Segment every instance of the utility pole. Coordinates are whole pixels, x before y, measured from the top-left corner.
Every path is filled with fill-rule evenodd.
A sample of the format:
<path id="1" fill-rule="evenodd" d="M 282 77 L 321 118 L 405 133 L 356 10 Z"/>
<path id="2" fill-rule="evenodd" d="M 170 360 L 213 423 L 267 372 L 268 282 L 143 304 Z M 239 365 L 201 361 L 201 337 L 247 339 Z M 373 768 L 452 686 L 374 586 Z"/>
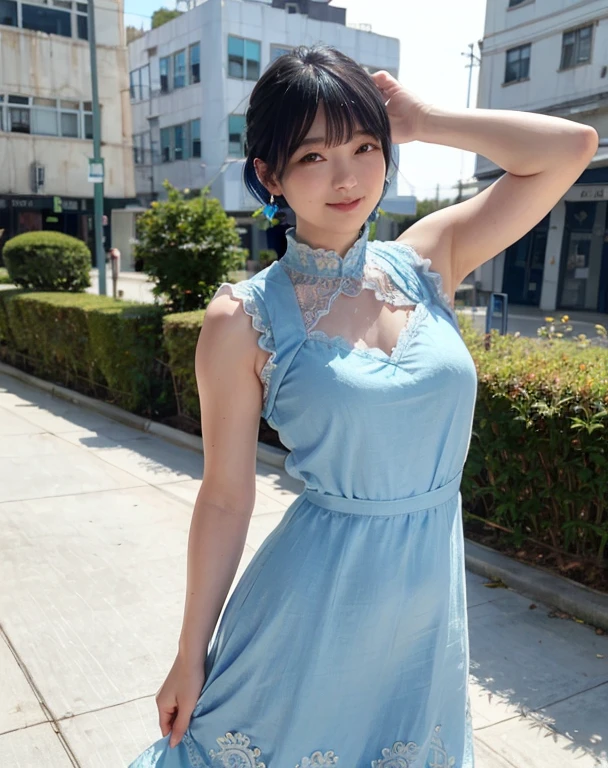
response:
<path id="1" fill-rule="evenodd" d="M 96 177 L 93 181 L 94 189 L 94 230 L 96 261 L 98 272 L 98 289 L 100 295 L 106 295 L 106 274 L 105 255 L 103 245 L 103 218 L 104 178 L 103 159 L 101 155 L 101 132 L 97 69 L 96 45 L 94 0 L 88 0 L 88 32 L 90 56 L 92 99 L 93 147 L 93 157 L 90 163 L 89 177 L 91 181 L 91 164 L 95 167 Z"/>
<path id="2" fill-rule="evenodd" d="M 465 67 L 469 69 L 466 108 L 470 108 L 472 78 L 472 73 L 474 66 L 480 66 L 481 62 L 481 58 L 474 53 L 475 44 L 473 43 L 468 44 L 469 52 L 467 53 L 461 53 L 461 55 L 467 57 L 468 61 Z M 458 191 L 457 202 L 461 201 L 463 197 L 463 179 L 462 179 L 464 171 L 464 153 L 461 151 L 461 167 L 460 178 L 458 184 Z"/>

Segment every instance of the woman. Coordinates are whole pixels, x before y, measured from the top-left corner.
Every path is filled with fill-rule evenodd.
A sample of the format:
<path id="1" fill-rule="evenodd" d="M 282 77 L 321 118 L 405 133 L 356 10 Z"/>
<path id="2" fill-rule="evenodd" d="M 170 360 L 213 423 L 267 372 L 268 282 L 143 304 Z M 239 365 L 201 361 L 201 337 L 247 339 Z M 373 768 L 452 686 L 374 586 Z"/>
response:
<path id="1" fill-rule="evenodd" d="M 594 129 L 562 119 L 507 111 L 448 111 L 423 103 L 384 71 L 370 77 L 355 62 L 330 47 L 302 48 L 273 62 L 253 90 L 247 115 L 246 186 L 270 207 L 289 205 L 297 217 L 284 257 L 249 280 L 220 288 L 206 312 L 195 360 L 201 402 L 205 469 L 191 524 L 186 605 L 177 658 L 157 697 L 162 738 L 131 764 L 135 768 L 299 768 L 341 765 L 345 768 L 473 768 L 472 732 L 467 693 L 468 641 L 459 483 L 470 437 L 476 385 L 475 368 L 460 336 L 452 305 L 455 288 L 475 268 L 521 237 L 546 215 L 589 163 L 599 143 Z M 482 153 L 507 172 L 474 198 L 424 217 L 393 243 L 368 242 L 369 226 L 387 186 L 392 144 L 417 140 Z M 243 550 L 255 496 L 255 458 L 260 413 L 277 429 L 290 452 L 286 469 L 307 485 L 246 569 L 215 628 Z"/>

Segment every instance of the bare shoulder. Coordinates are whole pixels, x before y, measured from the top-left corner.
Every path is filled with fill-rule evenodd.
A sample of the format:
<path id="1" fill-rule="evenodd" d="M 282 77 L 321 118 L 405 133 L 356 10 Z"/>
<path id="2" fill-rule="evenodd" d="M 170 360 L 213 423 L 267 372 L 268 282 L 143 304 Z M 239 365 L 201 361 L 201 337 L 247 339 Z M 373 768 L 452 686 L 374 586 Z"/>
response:
<path id="1" fill-rule="evenodd" d="M 397 238 L 397 242 L 410 246 L 418 255 L 431 261 L 431 270 L 441 275 L 445 292 L 452 298 L 458 286 L 454 284 L 454 277 L 451 262 L 451 229 L 443 225 L 441 217 L 439 217 L 434 213 L 426 216 L 411 226 Z"/>
<path id="2" fill-rule="evenodd" d="M 242 301 L 235 297 L 227 290 L 214 298 L 207 307 L 198 340 L 196 351 L 197 366 L 202 359 L 220 362 L 223 358 L 236 368 L 259 369 L 258 354 L 261 350 L 258 345 L 259 334 L 253 327 L 251 318 L 244 310 Z"/>

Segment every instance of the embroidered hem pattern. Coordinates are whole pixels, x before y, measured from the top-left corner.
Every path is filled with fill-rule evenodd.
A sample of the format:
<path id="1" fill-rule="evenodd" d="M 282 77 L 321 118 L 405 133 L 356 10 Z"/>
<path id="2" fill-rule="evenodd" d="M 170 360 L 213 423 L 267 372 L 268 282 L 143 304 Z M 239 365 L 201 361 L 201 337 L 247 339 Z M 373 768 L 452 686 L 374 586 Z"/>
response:
<path id="1" fill-rule="evenodd" d="M 228 733 L 217 739 L 220 750 L 208 750 L 212 768 L 268 768 L 261 759 L 262 755 L 260 748 L 251 745 L 250 737 L 238 732 Z M 414 742 L 407 742 L 398 741 L 393 744 L 392 748 L 384 748 L 380 759 L 372 761 L 371 768 L 414 768 L 420 757 L 420 747 Z M 437 726 L 431 740 L 426 764 L 427 768 L 453 768 L 456 762 L 455 757 L 450 757 L 439 734 L 441 726 Z M 339 756 L 332 751 L 324 752 L 316 751 L 310 757 L 306 757 L 294 768 L 329 768 L 338 764 Z M 182 737 L 193 768 L 205 768 L 206 764 L 197 749 L 191 736 L 187 733 Z"/>

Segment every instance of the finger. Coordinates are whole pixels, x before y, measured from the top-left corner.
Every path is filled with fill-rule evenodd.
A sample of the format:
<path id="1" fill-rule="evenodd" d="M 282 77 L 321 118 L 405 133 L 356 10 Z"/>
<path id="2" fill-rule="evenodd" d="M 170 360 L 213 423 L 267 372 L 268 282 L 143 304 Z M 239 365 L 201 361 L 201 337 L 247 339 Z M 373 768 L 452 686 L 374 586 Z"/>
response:
<path id="1" fill-rule="evenodd" d="M 188 726 L 189 722 L 189 718 L 178 715 L 172 728 L 170 741 L 169 743 L 171 748 L 174 748 L 181 740 Z"/>
<path id="2" fill-rule="evenodd" d="M 159 707 L 159 724 L 163 738 L 170 732 L 175 718 L 177 713 L 177 709 L 175 707 L 170 709 L 166 709 Z"/>

